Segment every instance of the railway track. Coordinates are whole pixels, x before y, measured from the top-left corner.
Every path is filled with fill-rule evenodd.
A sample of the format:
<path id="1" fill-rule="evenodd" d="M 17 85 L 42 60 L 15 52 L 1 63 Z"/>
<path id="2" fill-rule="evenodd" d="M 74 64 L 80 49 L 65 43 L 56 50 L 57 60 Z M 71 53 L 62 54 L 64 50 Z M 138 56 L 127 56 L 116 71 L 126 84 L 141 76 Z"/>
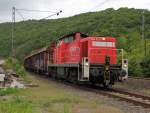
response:
<path id="1" fill-rule="evenodd" d="M 143 80 L 149 80 L 150 82 L 150 78 L 146 77 L 148 78 L 144 77 L 136 77 L 128 76 L 128 78 L 133 79 L 137 80 L 135 79 L 140 80 L 140 79 Z"/>
<path id="2" fill-rule="evenodd" d="M 109 89 L 105 89 L 99 86 L 87 85 L 81 84 L 83 85 L 68 83 L 70 82 L 61 81 L 61 80 L 59 81 L 54 79 L 50 79 L 53 81 L 65 84 L 66 85 L 68 85 L 77 89 L 79 89 L 87 91 L 94 92 L 94 93 L 110 97 L 111 98 L 116 98 L 122 101 L 126 101 L 127 102 L 132 103 L 136 106 L 141 106 L 145 108 L 150 108 L 150 96 L 146 96 L 139 94 L 131 92 L 118 89 L 111 88 Z"/>
<path id="3" fill-rule="evenodd" d="M 134 104 L 135 105 L 141 106 L 145 108 L 150 108 L 150 97 L 134 93 L 133 93 L 126 91 L 119 90 L 115 89 L 110 89 L 110 91 L 106 92 L 105 93 L 109 96 L 111 96 L 115 98 L 119 98 L 121 100 L 129 102 Z"/>
<path id="4" fill-rule="evenodd" d="M 73 87 L 88 91 L 97 93 L 98 94 L 99 94 L 113 98 L 116 98 L 122 101 L 124 101 L 134 104 L 136 106 L 141 106 L 145 108 L 150 108 L 150 97 L 148 96 L 141 95 L 136 93 L 125 91 L 117 89 L 111 89 L 113 88 L 109 89 L 105 89 L 98 86 L 92 86 L 90 85 L 86 86 L 82 85 L 78 85 L 70 84 L 69 82 L 69 85 L 73 86 Z M 68 86 L 68 83 L 67 84 Z"/>

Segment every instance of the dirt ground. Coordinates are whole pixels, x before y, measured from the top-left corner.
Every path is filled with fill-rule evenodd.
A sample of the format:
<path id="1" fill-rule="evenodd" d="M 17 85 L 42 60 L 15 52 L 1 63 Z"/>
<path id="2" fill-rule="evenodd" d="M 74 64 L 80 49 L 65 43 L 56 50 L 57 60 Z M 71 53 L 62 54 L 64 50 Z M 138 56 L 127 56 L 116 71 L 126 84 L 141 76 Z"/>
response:
<path id="1" fill-rule="evenodd" d="M 0 113 L 150 113 L 150 109 L 145 109 L 139 106 L 134 106 L 133 104 L 118 100 L 119 99 L 110 98 L 90 91 L 86 91 L 63 84 L 65 83 L 55 81 L 50 79 L 51 78 L 40 77 L 37 75 L 29 73 L 29 76 L 27 77 L 27 81 L 32 82 L 30 83 L 35 84 L 31 87 L 17 91 L 17 93 L 5 96 L 0 97 Z"/>
<path id="2" fill-rule="evenodd" d="M 42 113 L 124 113 L 122 110 L 116 107 L 110 106 L 112 105 L 107 105 L 101 102 L 101 100 L 97 99 L 89 98 L 87 94 L 85 94 L 86 92 L 74 89 L 73 88 L 60 83 L 57 83 L 53 81 L 38 77 L 32 76 L 30 76 L 30 78 L 33 82 L 34 83 L 39 85 L 39 87 L 36 87 L 27 89 L 28 99 L 33 102 L 35 103 L 39 103 L 40 105 L 39 109 L 41 112 Z M 90 93 L 89 96 L 92 96 Z"/>
<path id="3" fill-rule="evenodd" d="M 136 107 L 133 105 L 132 104 L 117 100 L 118 99 L 108 98 L 108 97 L 93 93 L 89 91 L 85 91 L 68 86 L 62 83 L 59 83 L 46 78 L 42 78 L 36 75 L 29 76 L 29 78 L 34 84 L 38 84 L 40 86 L 36 87 L 29 88 L 19 93 L 18 95 L 20 95 L 24 98 L 32 103 L 34 103 L 34 110 L 38 112 L 36 113 L 150 113 L 150 110 L 148 109 L 143 109 L 142 107 L 138 106 Z"/>
<path id="4" fill-rule="evenodd" d="M 141 79 L 137 79 L 129 78 L 125 81 L 120 83 L 115 84 L 114 88 L 120 88 L 126 90 L 133 91 L 137 93 L 140 93 L 144 95 L 150 96 L 150 80 Z"/>

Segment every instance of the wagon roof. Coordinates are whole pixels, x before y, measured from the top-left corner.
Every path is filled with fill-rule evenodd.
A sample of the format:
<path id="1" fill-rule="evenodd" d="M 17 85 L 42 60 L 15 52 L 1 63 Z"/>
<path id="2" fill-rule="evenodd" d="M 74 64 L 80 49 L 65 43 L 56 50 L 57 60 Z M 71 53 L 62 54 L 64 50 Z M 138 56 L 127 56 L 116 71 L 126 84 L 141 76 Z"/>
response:
<path id="1" fill-rule="evenodd" d="M 25 59 L 35 55 L 41 53 L 41 52 L 45 52 L 47 49 L 47 47 L 46 47 L 32 51 L 29 55 L 25 57 Z"/>

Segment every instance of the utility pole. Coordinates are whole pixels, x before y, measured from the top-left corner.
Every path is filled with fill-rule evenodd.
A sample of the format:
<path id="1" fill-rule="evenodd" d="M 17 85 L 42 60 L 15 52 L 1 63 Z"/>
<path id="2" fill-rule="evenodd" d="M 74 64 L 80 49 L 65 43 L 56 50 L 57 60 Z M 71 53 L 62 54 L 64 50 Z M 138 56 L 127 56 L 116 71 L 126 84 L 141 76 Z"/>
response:
<path id="1" fill-rule="evenodd" d="M 12 28 L 11 33 L 11 56 L 14 57 L 15 57 L 15 48 L 14 44 L 15 32 L 15 28 L 16 14 L 17 14 L 24 20 L 25 20 L 22 14 L 17 11 L 20 11 L 34 12 L 48 12 L 55 13 L 44 18 L 42 19 L 46 19 L 53 16 L 57 15 L 58 16 L 61 12 L 62 14 L 62 10 L 61 10 L 58 12 L 46 11 L 34 10 L 22 9 L 18 9 L 14 7 L 12 7 L 12 24 L 11 22 L 12 26 L 11 30 Z"/>
<path id="2" fill-rule="evenodd" d="M 145 27 L 145 20 L 144 11 L 143 9 L 142 16 L 142 38 L 144 42 L 144 47 L 145 57 L 146 55 L 146 45 L 145 32 L 144 33 Z"/>
<path id="3" fill-rule="evenodd" d="M 12 56 L 13 58 L 15 56 L 14 49 L 14 39 L 15 25 L 15 9 L 16 11 L 15 7 L 12 7 L 12 29 L 11 42 L 11 50 L 12 54 L 11 52 Z"/>

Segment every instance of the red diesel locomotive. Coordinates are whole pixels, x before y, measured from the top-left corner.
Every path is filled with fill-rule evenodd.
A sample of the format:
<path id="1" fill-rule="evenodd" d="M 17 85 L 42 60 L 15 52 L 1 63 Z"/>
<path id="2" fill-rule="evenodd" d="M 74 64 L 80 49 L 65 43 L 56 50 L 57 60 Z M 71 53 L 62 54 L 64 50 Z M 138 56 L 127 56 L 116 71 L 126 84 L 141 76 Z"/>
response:
<path id="1" fill-rule="evenodd" d="M 116 39 L 112 37 L 91 37 L 86 35 L 79 32 L 76 32 L 65 36 L 50 44 L 50 46 L 46 48 L 43 48 L 34 52 L 25 58 L 24 63 L 24 65 L 26 69 L 38 72 L 46 73 L 50 76 L 54 78 L 67 80 L 73 82 L 89 82 L 95 84 L 102 84 L 106 87 L 115 83 L 115 81 L 120 81 L 126 79 L 128 76 L 128 61 L 127 59 L 123 59 L 123 50 L 121 49 L 116 49 Z M 118 50 L 120 54 L 118 56 Z"/>

